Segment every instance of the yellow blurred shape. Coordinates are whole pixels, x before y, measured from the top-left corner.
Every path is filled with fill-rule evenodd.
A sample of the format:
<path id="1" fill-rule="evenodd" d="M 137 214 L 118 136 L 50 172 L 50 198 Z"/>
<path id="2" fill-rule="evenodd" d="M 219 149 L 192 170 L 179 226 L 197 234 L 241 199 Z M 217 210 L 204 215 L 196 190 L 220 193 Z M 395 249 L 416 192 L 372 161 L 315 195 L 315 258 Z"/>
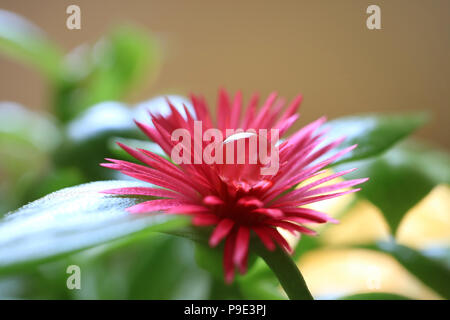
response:
<path id="1" fill-rule="evenodd" d="M 396 236 L 397 242 L 417 249 L 423 249 L 435 246 L 450 246 L 450 187 L 447 185 L 439 185 L 432 190 L 425 198 L 407 213 L 400 225 Z"/>
<path id="2" fill-rule="evenodd" d="M 306 281 L 314 296 L 326 298 L 333 298 L 339 296 L 372 291 L 395 293 L 417 299 L 439 299 L 440 297 L 428 288 L 406 270 L 393 258 L 386 254 L 369 250 L 357 249 L 334 249 L 327 248 L 309 252 L 300 259 L 299 264 Z M 416 249 L 422 249 L 435 246 L 448 246 L 450 242 L 450 187 L 446 185 L 441 185 L 436 187 L 422 200 L 406 214 L 397 232 L 397 242 Z M 360 199 L 341 219 L 340 224 L 330 225 L 318 235 L 323 244 L 331 246 L 367 243 L 377 240 L 389 238 L 390 230 L 380 210 L 368 201 Z M 340 209 L 330 211 L 336 213 Z"/>
<path id="3" fill-rule="evenodd" d="M 396 237 L 397 242 L 416 249 L 423 249 L 434 246 L 450 246 L 450 187 L 446 185 L 439 185 L 433 189 L 430 193 L 406 214 L 398 229 Z M 321 240 L 324 244 L 334 245 L 355 244 L 372 242 L 376 240 L 385 239 L 389 238 L 390 230 L 380 210 L 368 201 L 361 200 L 340 219 L 340 223 L 336 225 L 330 225 L 320 234 Z"/>
<path id="4" fill-rule="evenodd" d="M 368 243 L 382 239 L 388 239 L 390 233 L 389 228 L 382 215 L 379 209 L 366 200 L 360 200 L 342 218 L 339 224 L 331 225 L 319 235 L 324 244 L 336 245 L 353 244 Z"/>
<path id="5" fill-rule="evenodd" d="M 358 249 L 321 249 L 306 253 L 300 260 L 298 264 L 300 269 L 311 292 L 315 298 L 330 299 L 345 295 L 349 295 L 357 293 L 378 292 L 386 292 L 398 294 L 417 299 L 440 299 L 440 297 L 433 292 L 411 275 L 393 258 L 388 255 L 370 250 Z"/>

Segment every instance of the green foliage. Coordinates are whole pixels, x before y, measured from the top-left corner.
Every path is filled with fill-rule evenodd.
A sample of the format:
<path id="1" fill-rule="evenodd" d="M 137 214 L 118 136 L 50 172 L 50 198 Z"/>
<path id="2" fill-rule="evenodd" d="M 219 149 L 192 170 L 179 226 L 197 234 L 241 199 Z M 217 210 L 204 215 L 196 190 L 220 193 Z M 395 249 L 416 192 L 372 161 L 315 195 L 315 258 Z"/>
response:
<path id="1" fill-rule="evenodd" d="M 158 41 L 148 33 L 131 26 L 123 26 L 115 28 L 105 37 L 92 46 L 84 45 L 77 48 L 65 57 L 60 49 L 46 37 L 43 31 L 21 16 L 4 10 L 0 10 L 0 51 L 10 57 L 34 66 L 45 76 L 53 90 L 53 109 L 57 117 L 63 122 L 68 122 L 94 104 L 109 100 L 121 100 L 135 87 L 142 84 L 144 76 L 153 80 L 158 72 L 160 61 L 160 52 Z"/>
<path id="2" fill-rule="evenodd" d="M 55 150 L 59 145 L 61 141 L 61 132 L 54 119 L 48 115 L 35 112 L 25 108 L 18 104 L 10 102 L 0 102 L 0 136 L 3 141 L 26 148 L 31 148 L 35 152 L 45 153 Z"/>
<path id="3" fill-rule="evenodd" d="M 104 247 L 105 252 L 92 252 L 89 258 L 89 251 L 85 254 L 81 253 L 73 258 L 72 262 L 82 268 L 85 281 L 82 285 L 82 289 L 75 298 L 92 299 L 204 299 L 208 296 L 210 285 L 210 279 L 207 273 L 198 268 L 194 260 L 193 247 L 191 243 L 178 238 L 152 232 L 144 237 L 135 238 L 135 241 L 128 242 L 124 245 L 118 245 L 113 244 L 114 248 L 109 248 L 109 244 Z"/>
<path id="4" fill-rule="evenodd" d="M 195 246 L 195 259 L 199 267 L 207 271 L 212 275 L 213 279 L 214 298 L 220 299 L 233 297 L 237 299 L 255 299 L 272 300 L 285 299 L 281 292 L 276 277 L 262 259 L 258 258 L 253 254 L 250 255 L 248 263 L 248 272 L 244 275 L 237 275 L 234 283 L 230 285 L 223 285 L 224 274 L 223 267 L 223 245 L 216 248 L 210 248 L 207 244 L 197 243 Z M 228 297 L 223 296 L 223 292 L 227 292 Z"/>
<path id="5" fill-rule="evenodd" d="M 33 113 L 17 106 L 0 109 L 0 144 L 2 156 L 0 160 L 0 172 L 6 176 L 0 184 L 0 212 L 2 213 L 43 195 L 61 188 L 85 182 L 112 178 L 111 172 L 98 166 L 105 156 L 110 155 L 108 145 L 113 137 L 142 138 L 143 136 L 133 123 L 134 110 L 117 102 L 110 102 L 117 107 L 105 108 L 100 113 L 98 106 L 91 108 L 95 104 L 110 100 L 121 100 L 138 87 L 143 85 L 145 80 L 153 80 L 157 74 L 160 62 L 160 51 L 157 39 L 148 33 L 129 25 L 125 25 L 113 28 L 108 34 L 92 46 L 85 44 L 80 46 L 65 56 L 63 52 L 46 36 L 44 32 L 23 17 L 11 12 L 0 10 L 0 51 L 9 57 L 37 68 L 48 82 L 52 99 L 50 108 L 56 116 L 60 123 L 55 125 L 55 120 L 44 114 Z"/>
<path id="6" fill-rule="evenodd" d="M 53 153 L 54 164 L 59 167 L 77 167 L 83 174 L 86 181 L 116 178 L 116 173 L 110 170 L 99 166 L 99 163 L 104 162 L 104 158 L 116 158 L 136 162 L 136 160 L 129 155 L 118 146 L 116 142 L 122 142 L 134 148 L 143 148 L 167 157 L 163 151 L 158 145 L 151 141 L 139 130 L 133 120 L 138 120 L 149 124 L 150 120 L 149 111 L 159 114 L 171 114 L 164 97 L 156 97 L 132 107 L 122 103 L 111 101 L 101 102 L 91 107 L 71 121 L 65 127 L 65 139 L 60 149 Z M 169 97 L 177 109 L 182 112 L 183 104 L 190 106 L 183 98 L 173 95 Z"/>
<path id="7" fill-rule="evenodd" d="M 61 258 L 58 260 L 40 264 L 38 268 L 30 268 L 21 273 L 16 272 L 13 277 L 0 277 L 0 299 L 10 298 L 17 299 L 205 299 L 209 297 L 211 290 L 211 280 L 208 273 L 198 268 L 194 260 L 193 247 L 192 243 L 179 238 L 153 232 L 132 237 L 134 241 L 129 241 L 130 237 L 116 240 L 100 246 Z M 76 265 L 80 267 L 81 273 L 81 290 L 68 290 L 66 286 L 67 275 L 66 270 L 69 265 Z"/>
<path id="8" fill-rule="evenodd" d="M 86 182 L 87 182 L 83 174 L 78 168 L 74 167 L 65 167 L 61 168 L 52 168 L 52 170 L 47 170 L 41 175 L 34 180 L 30 187 L 26 189 L 26 193 L 24 194 L 24 198 L 27 202 L 35 200 L 62 188 L 66 188 Z"/>
<path id="9" fill-rule="evenodd" d="M 57 148 L 61 142 L 61 137 L 60 130 L 53 119 L 48 116 L 28 110 L 17 104 L 8 102 L 2 102 L 0 106 L 0 213 L 1 214 L 22 204 L 22 199 L 27 196 L 27 192 L 39 177 L 47 172 L 48 162 L 47 154 Z"/>
<path id="10" fill-rule="evenodd" d="M 0 51 L 12 58 L 20 60 L 27 64 L 35 66 L 39 70 L 51 81 L 56 81 L 60 77 L 63 60 L 63 56 L 60 49 L 47 39 L 43 32 L 36 26 L 24 18 L 11 12 L 0 10 Z"/>
<path id="11" fill-rule="evenodd" d="M 395 147 L 386 153 L 379 157 L 362 161 L 355 162 L 337 167 L 336 171 L 350 167 L 355 167 L 359 169 L 345 177 L 349 179 L 356 177 L 370 177 L 369 181 L 365 183 L 358 195 L 368 199 L 381 210 L 394 235 L 404 215 L 439 183 L 450 183 L 450 161 L 448 155 L 443 152 L 435 150 L 421 144 L 410 142 L 406 142 Z"/>
<path id="12" fill-rule="evenodd" d="M 125 208 L 149 199 L 144 197 L 130 197 L 106 195 L 99 191 L 120 187 L 149 185 L 137 182 L 115 181 L 91 183 L 58 191 L 38 200 L 7 215 L 0 221 L 0 273 L 15 271 L 20 266 L 26 266 L 59 257 L 132 234 L 166 230 L 179 227 L 185 224 L 186 220 L 158 214 L 150 214 L 133 215 L 126 212 Z"/>
<path id="13" fill-rule="evenodd" d="M 183 238 L 189 239 L 195 242 L 195 259 L 199 267 L 209 272 L 212 277 L 212 299 L 257 299 L 272 300 L 285 299 L 281 292 L 276 276 L 262 259 L 253 254 L 249 254 L 248 267 L 248 272 L 244 275 L 237 275 L 234 283 L 230 285 L 223 285 L 224 274 L 223 265 L 223 245 L 219 245 L 216 249 L 208 247 L 208 237 L 209 233 L 207 230 L 187 227 L 168 232 Z M 261 248 L 256 239 L 251 240 L 251 248 Z M 293 284 L 297 283 L 294 280 Z M 301 287 L 296 289 L 301 290 Z"/>
<path id="14" fill-rule="evenodd" d="M 54 106 L 55 112 L 64 123 L 73 119 L 89 107 L 103 101 L 123 99 L 133 87 L 142 82 L 143 75 L 155 77 L 159 63 L 159 48 L 155 39 L 137 29 L 130 27 L 122 27 L 114 30 L 107 36 L 92 47 L 81 47 L 71 53 L 66 61 L 66 72 L 60 80 L 55 85 Z"/>
<path id="15" fill-rule="evenodd" d="M 113 137 L 141 138 L 144 135 L 138 130 L 133 121 L 131 109 L 121 103 L 115 102 L 102 102 L 90 108 L 78 117 L 70 122 L 66 127 L 66 138 L 60 149 L 53 153 L 53 160 L 57 167 L 76 167 L 82 171 L 87 181 L 92 180 L 111 179 L 114 172 L 99 166 L 99 163 L 104 162 L 104 158 L 113 156 L 109 150 L 109 146 Z"/>
<path id="16" fill-rule="evenodd" d="M 223 246 L 220 248 L 211 248 L 206 244 L 201 244 L 199 243 L 195 245 L 195 258 L 197 263 L 199 267 L 210 272 L 212 276 L 216 278 L 219 281 L 223 280 L 224 276 L 223 263 L 222 264 L 223 258 Z"/>
<path id="17" fill-rule="evenodd" d="M 428 117 L 423 113 L 410 113 L 406 114 L 371 114 L 338 118 L 327 123 L 324 127 L 330 129 L 325 138 L 330 142 L 342 137 L 346 137 L 345 141 L 340 145 L 338 149 L 342 149 L 357 144 L 357 148 L 348 153 L 338 160 L 335 164 L 369 158 L 379 155 L 409 135 L 426 122 Z"/>

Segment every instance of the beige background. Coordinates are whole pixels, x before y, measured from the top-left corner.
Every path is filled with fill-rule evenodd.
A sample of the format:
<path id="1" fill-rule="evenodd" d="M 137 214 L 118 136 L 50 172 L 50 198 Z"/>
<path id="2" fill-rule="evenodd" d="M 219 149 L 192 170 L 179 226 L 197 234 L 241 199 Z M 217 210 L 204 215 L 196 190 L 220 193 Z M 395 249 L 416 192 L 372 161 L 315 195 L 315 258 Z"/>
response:
<path id="1" fill-rule="evenodd" d="M 41 27 L 55 41 L 68 51 L 83 42 L 93 42 L 116 23 L 128 21 L 153 31 L 160 37 L 164 45 L 165 57 L 160 77 L 153 86 L 146 86 L 128 101 L 138 101 L 159 93 L 203 93 L 210 101 L 214 101 L 217 88 L 222 85 L 232 90 L 242 89 L 247 98 L 255 90 L 265 95 L 275 89 L 282 95 L 292 99 L 298 91 L 306 95 L 302 110 L 302 124 L 325 114 L 330 118 L 352 113 L 376 111 L 430 110 L 434 117 L 432 123 L 418 132 L 419 136 L 432 140 L 448 149 L 450 145 L 448 125 L 450 97 L 450 0 L 416 0 L 366 1 L 362 0 L 296 1 L 153 1 L 92 0 L 88 1 L 44 0 L 0 0 L 0 7 L 23 15 Z M 0 56 L 0 100 L 18 101 L 32 108 L 46 108 L 46 87 L 39 75 L 28 68 Z M 366 29 L 366 7 L 371 4 L 379 4 L 382 12 L 382 30 L 372 31 Z M 82 12 L 82 30 L 66 30 L 66 7 L 70 4 L 79 4 Z"/>

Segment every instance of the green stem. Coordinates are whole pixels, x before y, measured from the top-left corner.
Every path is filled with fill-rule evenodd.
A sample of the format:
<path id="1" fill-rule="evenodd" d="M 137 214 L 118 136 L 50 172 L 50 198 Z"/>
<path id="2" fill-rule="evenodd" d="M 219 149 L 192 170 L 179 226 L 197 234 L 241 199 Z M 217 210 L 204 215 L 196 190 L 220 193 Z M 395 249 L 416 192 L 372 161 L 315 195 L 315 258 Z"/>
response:
<path id="1" fill-rule="evenodd" d="M 277 247 L 274 251 L 270 251 L 261 245 L 255 245 L 255 251 L 266 263 L 275 274 L 284 290 L 291 300 L 312 300 L 314 299 L 310 292 L 302 275 L 296 264 L 294 262 L 292 258 L 283 250 Z"/>

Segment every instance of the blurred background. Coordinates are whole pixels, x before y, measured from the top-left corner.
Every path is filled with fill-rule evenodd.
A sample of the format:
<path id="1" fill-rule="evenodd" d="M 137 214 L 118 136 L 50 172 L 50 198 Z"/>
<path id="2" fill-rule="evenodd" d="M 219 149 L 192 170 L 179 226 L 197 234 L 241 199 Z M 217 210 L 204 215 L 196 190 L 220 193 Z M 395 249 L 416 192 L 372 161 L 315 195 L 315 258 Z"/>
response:
<path id="1" fill-rule="evenodd" d="M 90 181 L 121 178 L 98 166 L 105 156 L 124 159 L 126 155 L 113 142 L 125 138 L 128 144 L 154 150 L 154 145 L 144 141 L 132 121 L 147 109 L 164 110 L 160 95 L 173 95 L 171 99 L 179 105 L 189 93 L 202 93 L 213 106 L 219 86 L 242 91 L 247 100 L 255 90 L 264 97 L 274 90 L 289 100 L 299 93 L 304 95 L 299 126 L 325 115 L 330 119 L 359 113 L 428 111 L 432 120 L 413 134 L 415 139 L 426 141 L 425 146 L 409 140 L 380 155 L 351 165 L 360 168 L 357 174 L 371 178 L 359 194 L 322 202 L 315 207 L 339 219 L 341 224 L 321 227 L 319 238 L 290 239 L 299 245 L 294 256 L 314 296 L 323 299 L 379 298 L 448 299 L 450 295 L 450 170 L 448 121 L 450 114 L 450 2 L 446 0 L 422 1 L 417 0 L 375 1 L 350 0 L 294 1 L 122 1 L 118 0 L 50 1 L 0 0 L 0 215 L 56 190 Z M 138 241 L 112 243 L 75 254 L 69 254 L 56 261 L 0 273 L 0 298 L 135 299 L 203 299 L 207 298 L 266 299 L 285 298 L 273 274 L 258 260 L 247 276 L 241 277 L 230 287 L 223 284 L 222 273 L 211 271 L 204 261 L 220 260 L 187 241 L 165 235 L 154 234 Z M 82 291 L 67 291 L 65 267 L 69 264 L 79 264 L 83 270 Z M 73 3 L 81 7 L 81 30 L 68 30 L 66 8 Z M 381 7 L 381 30 L 368 30 L 366 9 L 371 3 Z M 392 242 L 390 247 L 375 247 L 380 240 Z"/>
<path id="2" fill-rule="evenodd" d="M 174 0 L 162 1 L 144 0 L 51 1 L 1 0 L 1 7 L 24 16 L 43 29 L 52 40 L 68 51 L 83 43 L 94 43 L 113 26 L 125 22 L 131 22 L 153 32 L 161 40 L 164 57 L 157 82 L 152 85 L 144 83 L 138 92 L 132 93 L 127 97 L 128 101 L 138 102 L 157 94 L 170 93 L 186 94 L 191 92 L 203 94 L 214 103 L 218 86 L 224 86 L 232 91 L 242 89 L 247 98 L 254 90 L 264 95 L 276 89 L 283 97 L 292 98 L 299 92 L 305 95 L 301 122 L 306 123 L 325 114 L 330 118 L 360 112 L 427 110 L 433 113 L 433 123 L 421 129 L 419 135 L 449 149 L 450 145 L 448 122 L 450 114 L 450 59 L 450 2 L 446 0 L 423 1 L 419 0 L 373 1 L 356 0 L 284 1 L 178 1 Z M 31 108 L 48 109 L 45 83 L 35 71 L 0 56 L 0 97 L 4 100 L 17 101 Z M 72 3 L 81 7 L 82 23 L 81 30 L 67 30 L 66 25 L 66 9 Z M 382 30 L 367 30 L 366 25 L 366 9 L 372 3 L 381 7 Z"/>

